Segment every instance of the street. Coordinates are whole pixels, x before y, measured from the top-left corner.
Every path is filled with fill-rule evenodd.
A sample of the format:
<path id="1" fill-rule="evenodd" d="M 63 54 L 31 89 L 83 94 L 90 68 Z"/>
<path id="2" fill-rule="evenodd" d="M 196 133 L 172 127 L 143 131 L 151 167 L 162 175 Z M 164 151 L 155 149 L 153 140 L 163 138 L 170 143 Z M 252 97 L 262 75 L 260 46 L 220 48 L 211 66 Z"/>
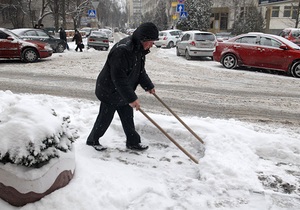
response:
<path id="1" fill-rule="evenodd" d="M 157 95 L 178 114 L 183 115 L 217 118 L 234 119 L 266 123 L 281 123 L 282 125 L 295 126 L 299 125 L 300 111 L 300 79 L 268 73 L 257 72 L 245 69 L 229 70 L 224 68 L 221 64 L 206 58 L 188 61 L 183 57 L 176 57 L 175 48 L 169 49 L 156 48 L 155 45 L 147 56 L 146 69 L 156 88 Z M 85 49 L 83 53 L 75 52 L 73 43 L 69 43 L 71 50 L 63 53 L 55 53 L 49 58 L 41 60 L 36 63 L 23 63 L 19 61 L 0 60 L 0 90 L 8 90 L 17 93 L 48 94 L 58 96 L 97 100 L 94 94 L 95 81 L 99 72 L 104 64 L 109 51 L 97 51 L 93 49 Z M 139 87 L 137 91 L 143 108 L 148 111 L 155 113 L 162 113 L 169 114 L 167 110 L 151 95 L 145 92 Z M 122 34 L 116 33 L 115 40 L 121 39 Z"/>

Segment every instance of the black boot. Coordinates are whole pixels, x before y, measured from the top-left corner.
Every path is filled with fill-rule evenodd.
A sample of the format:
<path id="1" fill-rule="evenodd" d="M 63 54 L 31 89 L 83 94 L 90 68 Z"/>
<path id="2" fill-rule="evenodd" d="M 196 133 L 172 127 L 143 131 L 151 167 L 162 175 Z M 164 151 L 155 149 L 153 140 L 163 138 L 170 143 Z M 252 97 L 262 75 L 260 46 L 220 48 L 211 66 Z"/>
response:
<path id="1" fill-rule="evenodd" d="M 98 141 L 96 142 L 91 142 L 87 141 L 86 144 L 93 147 L 94 149 L 98 151 L 102 151 L 107 149 L 107 147 L 102 146 Z"/>
<path id="2" fill-rule="evenodd" d="M 140 142 L 139 144 L 133 145 L 126 145 L 126 146 L 128 149 L 140 151 L 147 150 L 149 147 L 145 145 L 142 145 Z"/>

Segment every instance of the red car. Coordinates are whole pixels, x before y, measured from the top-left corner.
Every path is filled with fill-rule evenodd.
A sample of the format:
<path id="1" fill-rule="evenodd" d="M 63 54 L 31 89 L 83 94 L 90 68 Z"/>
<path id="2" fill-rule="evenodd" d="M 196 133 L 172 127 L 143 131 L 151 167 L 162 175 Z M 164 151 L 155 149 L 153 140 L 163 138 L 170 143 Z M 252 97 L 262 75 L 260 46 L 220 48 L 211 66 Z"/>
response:
<path id="1" fill-rule="evenodd" d="M 279 36 L 281 36 L 287 39 L 300 46 L 300 29 L 298 28 L 286 28 L 282 30 L 279 34 Z"/>
<path id="2" fill-rule="evenodd" d="M 9 30 L 4 28 L 0 28 L 0 58 L 13 59 L 20 59 L 25 62 L 34 62 L 38 60 L 40 58 L 44 58 L 49 57 L 52 55 L 53 51 L 51 47 L 47 44 L 42 42 L 36 41 L 25 41 L 21 39 L 15 34 L 13 33 Z"/>
<path id="3" fill-rule="evenodd" d="M 282 37 L 275 35 L 260 33 L 249 33 L 247 34 L 243 34 L 232 38 L 227 41 L 217 43 L 216 48 L 213 54 L 214 60 L 221 63 L 225 68 L 231 69 L 240 66 L 244 66 L 265 69 L 267 69 L 285 72 L 289 75 L 300 78 L 300 47 L 294 43 Z"/>

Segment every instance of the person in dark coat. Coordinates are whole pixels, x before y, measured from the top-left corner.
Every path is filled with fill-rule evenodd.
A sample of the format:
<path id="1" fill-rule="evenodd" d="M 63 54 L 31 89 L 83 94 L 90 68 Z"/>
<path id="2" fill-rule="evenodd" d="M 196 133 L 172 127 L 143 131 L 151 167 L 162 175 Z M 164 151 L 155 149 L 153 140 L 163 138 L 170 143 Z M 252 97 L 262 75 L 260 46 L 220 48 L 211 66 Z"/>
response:
<path id="1" fill-rule="evenodd" d="M 95 93 L 98 99 L 101 101 L 99 113 L 90 134 L 88 136 L 86 144 L 92 146 L 98 151 L 107 149 L 99 143 L 99 138 L 103 136 L 113 120 L 114 114 L 117 111 L 121 121 L 124 132 L 126 136 L 126 148 L 134 150 L 143 150 L 148 149 L 148 146 L 141 144 L 140 135 L 136 132 L 133 117 L 133 109 L 139 110 L 140 106 L 140 102 L 135 92 L 138 85 L 151 94 L 155 93 L 154 85 L 148 76 L 145 69 L 145 56 L 150 52 L 149 49 L 153 46 L 154 40 L 158 40 L 158 29 L 152 22 L 147 22 L 142 24 L 134 31 L 133 35 L 126 37 L 115 44 L 108 55 L 106 62 L 96 81 L 96 88 Z"/>
<path id="2" fill-rule="evenodd" d="M 61 39 L 65 41 L 66 43 L 66 49 L 69 50 L 69 47 L 67 41 L 67 36 L 65 30 L 61 27 L 59 32 L 60 38 Z"/>
<path id="3" fill-rule="evenodd" d="M 79 47 L 81 53 L 82 51 L 83 45 L 82 41 L 82 37 L 79 31 L 76 29 L 75 32 L 74 36 L 72 40 L 73 42 L 74 40 L 76 45 L 77 45 L 75 49 L 75 51 L 79 51 L 78 50 Z"/>

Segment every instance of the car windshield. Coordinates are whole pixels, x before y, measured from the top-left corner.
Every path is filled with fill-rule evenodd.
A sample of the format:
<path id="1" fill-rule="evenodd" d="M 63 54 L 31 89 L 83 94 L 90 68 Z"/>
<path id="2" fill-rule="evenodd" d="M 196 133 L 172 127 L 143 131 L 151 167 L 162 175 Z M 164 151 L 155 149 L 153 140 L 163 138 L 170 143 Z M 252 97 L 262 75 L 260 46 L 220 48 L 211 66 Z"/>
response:
<path id="1" fill-rule="evenodd" d="M 20 36 L 16 34 L 10 30 L 5 30 L 5 34 L 6 33 L 10 36 L 19 38 L 20 40 Z"/>
<path id="2" fill-rule="evenodd" d="M 293 30 L 292 32 L 292 36 L 298 38 L 299 38 L 300 34 L 300 30 Z"/>
<path id="3" fill-rule="evenodd" d="M 164 32 L 159 32 L 159 36 L 166 36 L 168 35 Z"/>
<path id="4" fill-rule="evenodd" d="M 300 50 L 300 47 L 296 44 L 292 42 L 289 40 L 287 40 L 287 39 L 280 36 L 274 35 L 274 36 L 282 42 L 286 44 L 287 44 L 294 49 L 299 50 Z"/>
<path id="5" fill-rule="evenodd" d="M 195 40 L 198 41 L 215 41 L 215 38 L 213 34 L 207 33 L 196 33 L 195 36 Z"/>
<path id="6" fill-rule="evenodd" d="M 92 31 L 91 36 L 98 36 L 103 37 L 107 37 L 107 34 L 103 32 L 96 31 Z"/>

